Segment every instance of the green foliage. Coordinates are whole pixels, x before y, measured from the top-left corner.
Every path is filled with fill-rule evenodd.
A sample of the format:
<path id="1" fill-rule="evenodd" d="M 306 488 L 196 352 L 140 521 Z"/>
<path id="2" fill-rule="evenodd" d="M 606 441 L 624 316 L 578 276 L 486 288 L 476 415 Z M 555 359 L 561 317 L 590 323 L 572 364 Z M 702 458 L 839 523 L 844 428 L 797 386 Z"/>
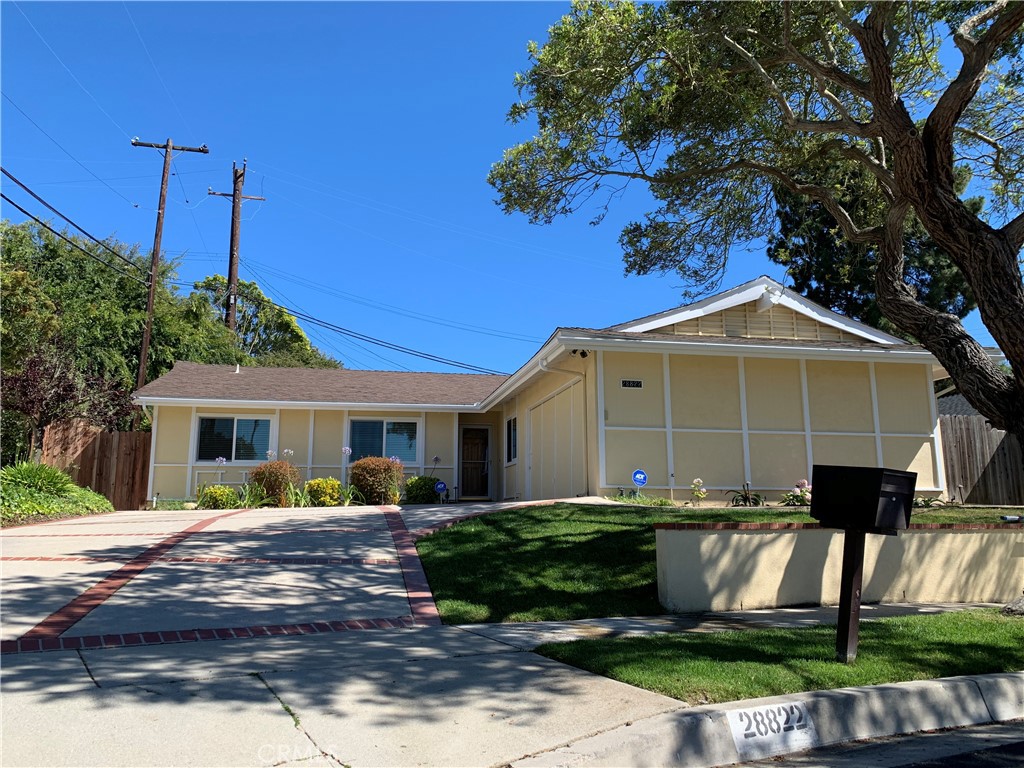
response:
<path id="1" fill-rule="evenodd" d="M 236 345 L 247 363 L 271 367 L 295 367 L 340 368 L 340 363 L 316 349 L 291 314 L 275 306 L 262 292 L 256 283 L 239 280 L 236 306 Z M 221 275 L 213 275 L 195 284 L 194 300 L 206 302 L 210 312 L 218 317 L 227 295 L 227 279 Z"/>
<path id="2" fill-rule="evenodd" d="M 253 509 L 265 506 L 272 503 L 276 500 L 268 495 L 261 486 L 253 482 L 251 482 L 241 486 L 238 493 L 239 497 L 239 506 L 244 509 Z"/>
<path id="3" fill-rule="evenodd" d="M 676 273 L 690 297 L 718 288 L 731 250 L 776 233 L 776 191 L 779 186 L 824 206 L 848 239 L 873 244 L 885 262 L 876 264 L 879 307 L 904 335 L 913 336 L 940 360 L 965 395 L 998 427 L 1024 434 L 1024 294 L 1019 259 L 1024 230 L 1019 214 L 1024 195 L 1024 103 L 1024 17 L 1018 4 L 685 2 L 645 3 L 576 0 L 542 45 L 529 44 L 530 68 L 515 77 L 519 95 L 509 111 L 510 122 L 524 122 L 532 138 L 506 150 L 488 174 L 504 212 L 521 212 L 536 224 L 584 210 L 598 223 L 632 185 L 643 187 L 653 201 L 646 216 L 623 227 L 619 238 L 628 274 Z M 977 299 L 986 325 L 1017 375 L 1004 377 L 959 322 L 934 310 L 914 294 L 918 284 L 958 312 Z M 959 278 L 920 241 L 911 214 L 960 269 Z M 841 259 L 855 285 L 866 284 L 868 273 L 851 271 L 856 254 Z M 963 199 L 967 191 L 986 197 L 984 218 Z M 923 261 L 906 260 L 904 251 L 917 252 Z M 857 186 L 844 186 L 856 167 Z"/>
<path id="4" fill-rule="evenodd" d="M 792 490 L 783 494 L 780 499 L 782 506 L 806 506 L 810 505 L 812 496 L 812 488 L 806 479 L 802 479 L 795 484 Z"/>
<path id="5" fill-rule="evenodd" d="M 341 482 L 338 478 L 327 477 L 310 479 L 305 485 L 305 489 L 313 506 L 320 507 L 332 507 L 339 506 L 341 502 Z"/>
<path id="6" fill-rule="evenodd" d="M 26 461 L 0 469 L 0 481 L 6 486 L 15 485 L 55 496 L 63 495 L 76 486 L 71 477 L 59 469 L 43 464 Z"/>
<path id="7" fill-rule="evenodd" d="M 615 502 L 640 506 L 653 507 L 674 507 L 673 502 L 668 498 L 644 494 L 639 491 L 631 491 L 629 492 L 621 493 L 612 498 Z"/>
<path id="8" fill-rule="evenodd" d="M 289 483 L 285 490 L 286 507 L 302 508 L 312 506 L 312 500 L 307 488 Z"/>
<path id="9" fill-rule="evenodd" d="M 52 518 L 58 518 L 113 511 L 113 506 L 106 498 L 89 490 L 78 487 L 63 473 L 51 467 L 39 469 L 42 465 L 23 463 L 4 468 L 0 473 L 0 521 L 4 526 Z"/>
<path id="10" fill-rule="evenodd" d="M 23 270 L 9 269 L 4 263 L 0 267 L 0 332 L 0 364 L 6 372 L 18 369 L 22 360 L 57 334 L 59 325 L 55 307 L 36 280 Z"/>
<path id="11" fill-rule="evenodd" d="M 732 495 L 731 501 L 731 505 L 735 507 L 755 507 L 764 506 L 766 502 L 765 498 L 762 494 L 752 491 L 749 483 L 744 483 L 742 489 L 738 491 L 729 491 Z"/>
<path id="12" fill-rule="evenodd" d="M 231 486 L 220 485 L 202 486 L 197 497 L 198 509 L 236 509 L 241 508 L 238 492 Z"/>
<path id="13" fill-rule="evenodd" d="M 403 475 L 403 465 L 399 462 L 381 457 L 365 457 L 353 463 L 350 468 L 350 480 L 366 502 L 370 504 L 384 504 L 393 503 L 393 493 L 401 486 Z"/>
<path id="14" fill-rule="evenodd" d="M 913 508 L 925 508 L 940 507 L 944 506 L 944 502 L 940 499 L 936 497 L 929 497 L 919 496 L 914 499 L 912 504 Z"/>
<path id="15" fill-rule="evenodd" d="M 260 487 L 267 498 L 278 506 L 283 507 L 289 506 L 287 493 L 289 486 L 297 486 L 300 482 L 299 470 L 291 462 L 284 460 L 274 460 L 262 463 L 250 472 L 249 478 L 251 483 Z"/>
<path id="16" fill-rule="evenodd" d="M 845 316 L 861 321 L 895 335 L 905 335 L 882 315 L 877 299 L 875 285 L 878 250 L 877 245 L 850 243 L 822 203 L 790 193 L 778 185 L 775 190 L 779 232 L 769 241 L 768 258 L 785 267 L 793 288 L 802 295 Z M 928 234 L 916 216 L 910 216 L 904 233 L 905 281 L 914 288 L 918 301 L 927 307 L 963 318 L 977 306 L 962 274 L 949 257 Z M 830 169 L 826 174 L 834 179 L 840 201 L 849 210 L 858 211 L 880 205 L 867 174 L 855 165 Z M 972 213 L 981 214 L 982 198 L 970 198 L 964 203 Z"/>
<path id="17" fill-rule="evenodd" d="M 432 504 L 439 502 L 439 497 L 434 488 L 435 484 L 439 481 L 439 478 L 431 476 L 412 476 L 406 482 L 405 488 L 406 504 Z"/>
<path id="18" fill-rule="evenodd" d="M 1024 662 L 1024 623 L 1019 618 L 1002 616 L 994 609 L 862 621 L 856 665 L 835 661 L 835 626 L 788 629 L 756 629 L 708 633 L 674 633 L 640 637 L 600 639 L 542 645 L 535 652 L 570 665 L 697 705 L 820 690 L 1019 670 Z"/>
<path id="19" fill-rule="evenodd" d="M 354 484 L 342 485 L 339 491 L 343 506 L 350 506 L 354 502 L 365 503 L 365 499 L 363 495 Z"/>

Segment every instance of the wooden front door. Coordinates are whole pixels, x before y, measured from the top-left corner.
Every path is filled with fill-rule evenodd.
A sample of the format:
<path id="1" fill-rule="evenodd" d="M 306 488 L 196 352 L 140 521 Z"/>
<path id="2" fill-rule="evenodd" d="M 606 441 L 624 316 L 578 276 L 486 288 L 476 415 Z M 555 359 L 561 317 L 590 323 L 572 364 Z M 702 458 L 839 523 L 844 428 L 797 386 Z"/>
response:
<path id="1" fill-rule="evenodd" d="M 467 499 L 490 499 L 490 490 L 489 429 L 485 427 L 463 427 L 461 447 L 461 467 L 459 489 L 459 497 Z"/>

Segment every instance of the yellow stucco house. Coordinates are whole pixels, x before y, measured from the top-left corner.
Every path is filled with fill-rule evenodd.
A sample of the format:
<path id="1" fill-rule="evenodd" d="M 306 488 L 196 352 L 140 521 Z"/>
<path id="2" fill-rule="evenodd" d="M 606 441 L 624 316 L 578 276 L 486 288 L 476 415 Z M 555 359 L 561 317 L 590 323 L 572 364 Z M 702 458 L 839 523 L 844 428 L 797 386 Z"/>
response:
<path id="1" fill-rule="evenodd" d="M 462 499 L 524 500 L 614 494 L 617 488 L 631 488 L 634 469 L 647 473 L 646 493 L 688 500 L 690 481 L 699 476 L 715 500 L 747 483 L 774 501 L 817 463 L 882 466 L 918 472 L 917 492 L 935 496 L 946 491 L 932 379 L 945 374 L 927 350 L 827 310 L 766 277 L 762 277 L 699 302 L 604 329 L 558 328 L 526 364 L 511 376 L 306 369 L 242 368 L 182 363 L 136 392 L 136 400 L 151 412 L 153 426 L 149 494 L 171 499 L 194 496 L 200 484 L 244 482 L 246 472 L 264 459 L 266 451 L 287 452 L 306 477 L 343 476 L 349 463 L 364 455 L 399 456 L 411 476 L 433 471 Z"/>

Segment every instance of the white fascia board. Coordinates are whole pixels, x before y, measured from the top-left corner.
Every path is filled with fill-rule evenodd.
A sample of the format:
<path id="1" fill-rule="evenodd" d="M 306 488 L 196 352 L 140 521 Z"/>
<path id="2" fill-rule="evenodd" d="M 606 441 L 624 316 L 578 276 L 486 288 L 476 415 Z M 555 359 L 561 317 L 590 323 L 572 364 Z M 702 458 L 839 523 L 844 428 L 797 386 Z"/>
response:
<path id="1" fill-rule="evenodd" d="M 612 339 L 579 335 L 573 336 L 565 335 L 559 337 L 564 345 L 623 352 L 684 352 L 703 355 L 815 359 L 849 359 L 884 362 L 909 362 L 938 364 L 936 360 L 927 350 L 906 349 L 893 345 L 861 349 L 844 347 L 802 346 L 759 344 L 755 345 L 733 344 L 718 342 L 637 338 L 633 339 Z"/>
<path id="2" fill-rule="evenodd" d="M 541 364 L 550 362 L 565 350 L 565 345 L 562 341 L 563 335 L 557 330 L 531 358 L 479 404 L 479 410 L 485 412 L 504 400 L 517 389 L 535 376 L 543 372 Z"/>
<path id="3" fill-rule="evenodd" d="M 344 410 L 405 411 L 456 412 L 479 410 L 480 403 L 466 404 L 434 404 L 322 402 L 316 401 L 266 401 L 190 398 L 154 397 L 133 397 L 134 401 L 142 405 L 154 405 L 217 408 L 258 408 L 291 409 Z"/>
<path id="4" fill-rule="evenodd" d="M 883 345 L 903 345 L 906 341 L 833 312 L 787 289 L 776 281 L 763 276 L 754 280 L 690 305 L 636 322 L 613 326 L 614 330 L 641 333 L 708 315 L 757 300 L 768 290 L 776 294 L 776 303 L 824 324 Z"/>

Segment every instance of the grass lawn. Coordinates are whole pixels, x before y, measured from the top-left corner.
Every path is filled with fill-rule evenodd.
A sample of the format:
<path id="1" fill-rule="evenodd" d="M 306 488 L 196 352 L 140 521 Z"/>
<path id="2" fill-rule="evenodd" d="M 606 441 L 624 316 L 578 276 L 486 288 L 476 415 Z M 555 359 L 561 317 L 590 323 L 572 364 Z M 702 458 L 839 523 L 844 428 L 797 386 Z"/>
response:
<path id="1" fill-rule="evenodd" d="M 1024 669 L 1024 618 L 1004 616 L 995 609 L 862 621 L 857 661 L 849 666 L 835 661 L 835 626 L 780 630 L 745 630 L 716 633 L 691 633 L 583 641 L 542 645 L 536 652 L 559 661 L 696 705 L 807 691 Z"/>
<path id="2" fill-rule="evenodd" d="M 589 505 L 562 503 L 548 506 L 513 509 L 467 520 L 416 542 L 442 619 L 447 623 L 542 621 L 665 613 L 657 600 L 655 535 L 652 525 L 656 522 L 814 522 L 805 509 L 761 508 L 695 509 Z M 916 509 L 912 522 L 995 522 L 1009 510 Z"/>

